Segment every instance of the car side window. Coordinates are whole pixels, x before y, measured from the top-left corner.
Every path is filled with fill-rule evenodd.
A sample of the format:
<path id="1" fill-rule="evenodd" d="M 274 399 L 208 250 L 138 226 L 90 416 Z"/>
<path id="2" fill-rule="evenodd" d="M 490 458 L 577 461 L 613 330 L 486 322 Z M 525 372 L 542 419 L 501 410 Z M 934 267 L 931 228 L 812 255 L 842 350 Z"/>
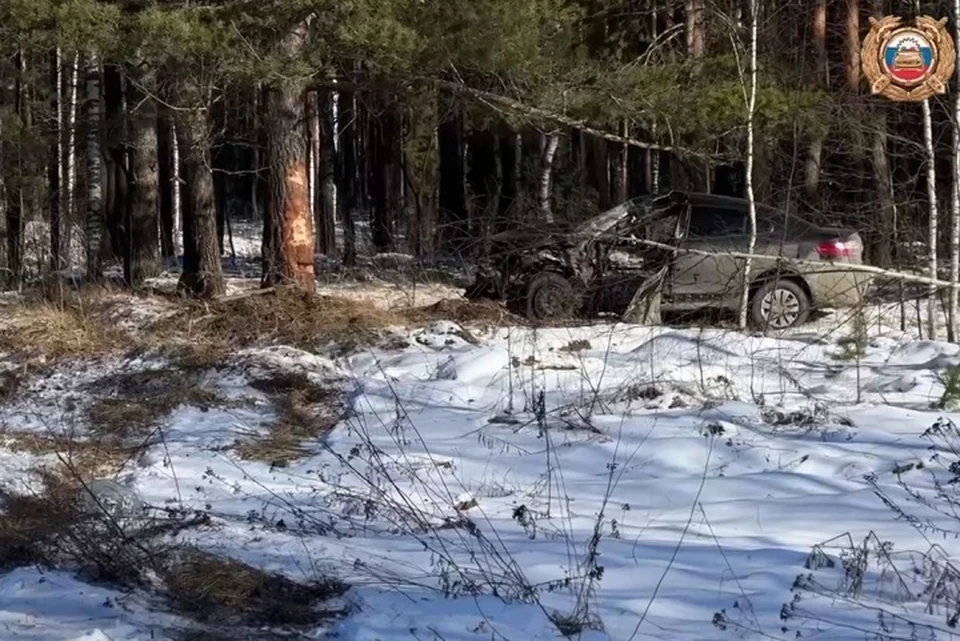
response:
<path id="1" fill-rule="evenodd" d="M 688 232 L 688 238 L 718 238 L 741 235 L 746 232 L 747 212 L 737 209 L 706 206 L 694 206 L 691 210 Z"/>

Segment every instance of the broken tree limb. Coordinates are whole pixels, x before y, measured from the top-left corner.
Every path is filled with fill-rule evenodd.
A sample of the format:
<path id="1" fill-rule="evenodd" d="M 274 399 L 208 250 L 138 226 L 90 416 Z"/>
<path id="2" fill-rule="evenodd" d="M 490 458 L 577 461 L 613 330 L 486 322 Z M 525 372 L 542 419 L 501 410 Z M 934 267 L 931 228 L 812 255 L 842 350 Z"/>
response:
<path id="1" fill-rule="evenodd" d="M 469 87 L 461 83 L 424 76 L 417 76 L 414 81 L 470 97 L 485 104 L 494 109 L 553 122 L 567 128 L 577 130 L 608 141 L 646 150 L 670 153 L 680 156 L 708 159 L 718 158 L 718 154 L 709 154 L 674 145 L 663 145 L 611 132 L 592 125 L 586 120 L 576 118 L 547 109 L 527 104 L 519 100 L 490 91 Z M 356 83 L 345 77 L 312 83 L 311 88 L 337 89 L 356 88 Z M 409 83 L 410 79 L 394 79 L 402 84 Z"/>
<path id="2" fill-rule="evenodd" d="M 782 257 L 774 255 L 754 254 L 743 252 L 713 252 L 679 247 L 654 241 L 631 238 L 622 240 L 626 242 L 677 252 L 678 254 L 697 255 L 708 257 L 723 256 L 746 260 L 755 260 L 774 261 L 785 265 L 819 267 L 819 272 L 826 273 L 830 271 L 822 268 L 832 265 L 826 262 Z M 859 264 L 845 263 L 835 263 L 836 271 L 850 271 L 879 276 L 899 281 L 930 285 L 945 288 L 960 288 L 960 283 L 956 284 L 936 278 Z"/>

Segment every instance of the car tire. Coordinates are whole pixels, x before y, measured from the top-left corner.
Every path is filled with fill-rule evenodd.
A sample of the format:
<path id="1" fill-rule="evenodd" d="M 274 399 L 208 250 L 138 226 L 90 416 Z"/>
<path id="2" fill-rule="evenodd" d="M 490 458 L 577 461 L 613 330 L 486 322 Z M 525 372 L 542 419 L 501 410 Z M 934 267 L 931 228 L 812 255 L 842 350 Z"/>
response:
<path id="1" fill-rule="evenodd" d="M 793 280 L 782 279 L 765 281 L 754 291 L 750 304 L 751 321 L 754 327 L 761 330 L 773 329 L 779 331 L 793 328 L 804 324 L 809 318 L 811 311 L 811 304 L 809 296 L 801 285 Z"/>
<path id="2" fill-rule="evenodd" d="M 531 320 L 542 322 L 567 319 L 575 316 L 580 304 L 575 289 L 568 279 L 554 272 L 543 272 L 531 279 L 526 289 L 525 302 L 525 315 Z"/>

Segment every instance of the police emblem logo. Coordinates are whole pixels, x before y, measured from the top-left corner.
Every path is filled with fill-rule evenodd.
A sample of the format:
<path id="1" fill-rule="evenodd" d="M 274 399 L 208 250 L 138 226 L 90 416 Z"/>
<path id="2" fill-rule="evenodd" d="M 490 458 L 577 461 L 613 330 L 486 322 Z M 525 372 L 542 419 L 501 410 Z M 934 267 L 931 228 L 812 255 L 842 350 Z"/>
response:
<path id="1" fill-rule="evenodd" d="M 955 69 L 955 44 L 946 27 L 947 19 L 936 20 L 926 16 L 917 17 L 914 26 L 902 26 L 902 17 L 888 16 L 879 20 L 871 18 L 871 29 L 863 43 L 861 54 L 861 68 L 870 85 L 871 92 L 898 101 L 919 101 L 947 91 L 947 84 Z"/>

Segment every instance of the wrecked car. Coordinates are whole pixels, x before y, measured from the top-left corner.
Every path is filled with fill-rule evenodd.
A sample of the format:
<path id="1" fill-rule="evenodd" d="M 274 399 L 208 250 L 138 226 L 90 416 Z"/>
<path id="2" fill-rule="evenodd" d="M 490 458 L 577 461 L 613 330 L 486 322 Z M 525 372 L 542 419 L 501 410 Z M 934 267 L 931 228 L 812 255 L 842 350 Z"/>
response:
<path id="1" fill-rule="evenodd" d="M 744 199 L 689 192 L 670 192 L 664 195 L 634 198 L 567 231 L 554 226 L 505 231 L 490 237 L 489 252 L 478 266 L 475 280 L 465 293 L 469 299 L 490 298 L 505 301 L 511 310 L 538 322 L 579 316 L 588 318 L 608 314 L 623 315 L 656 274 L 663 274 L 656 288 L 663 311 L 689 311 L 706 308 L 737 310 L 740 304 L 749 238 L 749 208 Z M 749 316 L 753 326 L 783 330 L 803 324 L 815 308 L 853 307 L 861 303 L 871 278 L 849 266 L 862 264 L 862 241 L 856 231 L 818 227 L 794 215 L 757 204 L 757 238 L 749 275 Z"/>

